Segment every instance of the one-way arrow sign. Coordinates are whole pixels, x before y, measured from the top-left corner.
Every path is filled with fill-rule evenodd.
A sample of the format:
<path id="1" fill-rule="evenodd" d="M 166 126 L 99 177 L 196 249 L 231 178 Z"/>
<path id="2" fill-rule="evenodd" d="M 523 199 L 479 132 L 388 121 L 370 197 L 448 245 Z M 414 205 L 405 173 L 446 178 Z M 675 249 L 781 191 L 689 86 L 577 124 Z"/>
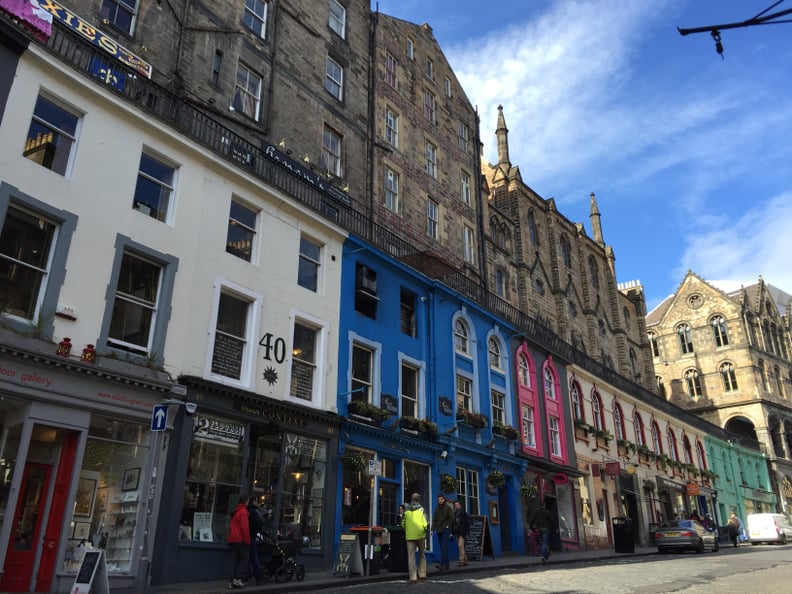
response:
<path id="1" fill-rule="evenodd" d="M 155 405 L 153 409 L 151 427 L 151 431 L 164 431 L 166 427 L 167 422 L 168 406 L 163 404 L 164 405 Z"/>

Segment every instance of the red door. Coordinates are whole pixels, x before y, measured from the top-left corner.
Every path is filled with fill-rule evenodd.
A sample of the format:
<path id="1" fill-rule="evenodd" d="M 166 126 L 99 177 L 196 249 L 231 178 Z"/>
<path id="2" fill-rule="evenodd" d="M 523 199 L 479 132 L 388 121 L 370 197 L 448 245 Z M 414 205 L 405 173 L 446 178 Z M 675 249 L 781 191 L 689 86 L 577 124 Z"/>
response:
<path id="1" fill-rule="evenodd" d="M 52 466 L 47 464 L 29 463 L 25 465 L 20 493 L 14 518 L 13 527 L 6 556 L 4 572 L 0 585 L 0 589 L 7 592 L 24 592 L 28 591 L 36 558 L 43 517 Z"/>
<path id="2" fill-rule="evenodd" d="M 52 578 L 54 572 L 59 540 L 61 534 L 68 493 L 68 489 L 74 467 L 74 462 L 80 435 L 77 431 L 64 436 L 53 488 L 52 501 L 48 520 L 44 535 L 41 559 L 37 575 L 35 592 L 49 592 Z"/>

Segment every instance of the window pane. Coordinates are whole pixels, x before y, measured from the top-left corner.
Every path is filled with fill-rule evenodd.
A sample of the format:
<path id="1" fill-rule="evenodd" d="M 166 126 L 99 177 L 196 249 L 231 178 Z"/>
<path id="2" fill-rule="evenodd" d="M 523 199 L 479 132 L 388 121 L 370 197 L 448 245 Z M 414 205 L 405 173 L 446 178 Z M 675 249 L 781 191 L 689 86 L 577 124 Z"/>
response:
<path id="1" fill-rule="evenodd" d="M 296 322 L 294 328 L 294 333 L 292 353 L 292 362 L 290 395 L 307 400 L 312 400 L 313 392 L 313 381 L 316 364 L 316 344 L 317 330 Z"/>
<path id="2" fill-rule="evenodd" d="M 28 319 L 33 319 L 36 315 L 37 304 L 47 275 L 50 253 L 52 248 L 57 227 L 52 223 L 9 205 L 0 238 L 0 299 L 6 312 Z"/>
<path id="3" fill-rule="evenodd" d="M 132 207 L 158 220 L 165 221 L 167 217 L 174 176 L 173 168 L 144 153 L 141 157 L 138 178 Z"/>
<path id="4" fill-rule="evenodd" d="M 142 353 L 148 352 L 160 281 L 161 267 L 128 254 L 124 254 L 120 270 L 108 339 L 112 346 Z"/>
<path id="5" fill-rule="evenodd" d="M 38 96 L 23 152 L 24 156 L 61 175 L 65 175 L 75 139 L 77 124 L 79 118 L 44 97 Z"/>
<path id="6" fill-rule="evenodd" d="M 235 201 L 232 201 L 230 211 L 226 251 L 247 261 L 251 261 L 256 224 L 257 214 L 252 210 Z"/>
<path id="7" fill-rule="evenodd" d="M 313 291 L 317 290 L 318 283 L 319 261 L 321 249 L 322 247 L 305 238 L 301 238 L 300 243 L 300 254 L 298 268 L 298 284 L 303 287 Z"/>

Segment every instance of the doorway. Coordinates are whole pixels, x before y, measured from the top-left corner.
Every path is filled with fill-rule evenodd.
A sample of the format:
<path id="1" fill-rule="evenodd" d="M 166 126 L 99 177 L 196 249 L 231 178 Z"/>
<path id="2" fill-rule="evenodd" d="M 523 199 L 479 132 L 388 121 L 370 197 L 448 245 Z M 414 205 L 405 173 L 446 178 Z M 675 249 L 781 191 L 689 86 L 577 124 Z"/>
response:
<path id="1" fill-rule="evenodd" d="M 511 518 L 511 514 L 509 505 L 508 490 L 501 488 L 498 495 L 500 528 L 501 538 L 501 552 L 512 552 L 511 537 L 511 522 L 508 520 Z"/>
<path id="2" fill-rule="evenodd" d="M 0 590 L 7 592 L 50 591 L 57 553 L 61 540 L 64 516 L 80 434 L 76 431 L 68 431 L 42 424 L 33 424 L 25 459 L 19 462 L 23 465 L 21 478 L 5 555 L 4 572 L 0 581 Z"/>

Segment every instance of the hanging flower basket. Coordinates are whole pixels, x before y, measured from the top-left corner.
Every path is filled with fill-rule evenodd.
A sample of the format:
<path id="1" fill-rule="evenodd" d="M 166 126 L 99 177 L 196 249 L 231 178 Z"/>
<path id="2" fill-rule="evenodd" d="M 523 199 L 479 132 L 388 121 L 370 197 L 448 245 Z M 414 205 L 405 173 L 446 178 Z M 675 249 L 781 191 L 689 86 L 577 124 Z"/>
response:
<path id="1" fill-rule="evenodd" d="M 365 461 L 362 455 L 358 454 L 349 454 L 344 456 L 343 456 L 341 460 L 343 468 L 354 471 L 362 471 L 365 465 Z"/>
<path id="2" fill-rule="evenodd" d="M 446 493 L 456 493 L 457 489 L 457 481 L 455 477 L 449 474 L 444 474 L 440 476 L 440 486 L 441 492 Z"/>
<path id="3" fill-rule="evenodd" d="M 498 471 L 492 471 L 487 477 L 487 483 L 492 487 L 497 488 L 502 488 L 505 484 L 505 476 L 502 472 Z"/>
<path id="4" fill-rule="evenodd" d="M 539 494 L 538 487 L 535 485 L 520 484 L 520 495 L 524 500 L 529 501 L 533 501 L 537 499 Z"/>

